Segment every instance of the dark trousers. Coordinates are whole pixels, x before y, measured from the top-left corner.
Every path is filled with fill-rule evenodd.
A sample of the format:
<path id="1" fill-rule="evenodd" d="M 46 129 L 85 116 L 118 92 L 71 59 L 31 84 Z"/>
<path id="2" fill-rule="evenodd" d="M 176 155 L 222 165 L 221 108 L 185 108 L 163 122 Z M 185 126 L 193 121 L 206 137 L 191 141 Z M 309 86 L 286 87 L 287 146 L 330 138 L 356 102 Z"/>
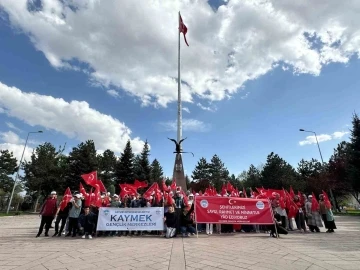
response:
<path id="1" fill-rule="evenodd" d="M 68 234 L 71 234 L 72 231 L 72 236 L 76 236 L 76 235 L 78 231 L 78 218 L 75 218 L 69 217 L 69 230 Z"/>
<path id="2" fill-rule="evenodd" d="M 51 221 L 52 223 L 53 217 L 51 216 L 42 216 L 41 219 L 41 223 L 39 228 L 38 235 L 41 235 L 43 230 L 44 224 L 45 226 L 45 235 L 48 235 L 49 230 L 51 226 Z"/>
<path id="3" fill-rule="evenodd" d="M 55 231 L 56 235 L 57 233 L 61 234 L 65 226 L 67 218 L 67 216 L 57 216 L 55 223 Z M 60 229 L 59 231 L 59 224 L 61 220 L 61 224 Z"/>
<path id="4" fill-rule="evenodd" d="M 84 226 L 84 235 L 92 235 L 94 226 L 92 224 L 88 224 Z"/>

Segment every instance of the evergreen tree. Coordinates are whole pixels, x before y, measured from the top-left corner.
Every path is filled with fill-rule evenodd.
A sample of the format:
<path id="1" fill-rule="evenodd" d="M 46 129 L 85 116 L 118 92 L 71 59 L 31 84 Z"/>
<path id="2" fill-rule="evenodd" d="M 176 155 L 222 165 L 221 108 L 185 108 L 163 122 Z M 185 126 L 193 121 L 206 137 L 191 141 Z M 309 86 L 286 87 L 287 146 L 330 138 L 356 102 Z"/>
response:
<path id="1" fill-rule="evenodd" d="M 237 177 L 233 174 L 231 174 L 230 178 L 229 176 L 229 181 L 236 189 L 236 187 L 240 190 L 242 187 L 240 182 L 238 178 L 235 178 Z"/>
<path id="2" fill-rule="evenodd" d="M 6 194 L 11 192 L 13 188 L 14 182 L 12 175 L 16 172 L 18 168 L 17 164 L 17 160 L 13 155 L 13 153 L 8 151 L 9 150 L 1 150 L 0 153 L 0 189 Z"/>
<path id="3" fill-rule="evenodd" d="M 116 182 L 115 187 L 116 193 L 119 193 L 120 187 L 119 189 L 119 184 L 126 183 L 134 183 L 134 155 L 132 149 L 130 140 L 128 140 L 124 150 L 117 162 L 116 165 L 115 170 Z"/>
<path id="4" fill-rule="evenodd" d="M 191 183 L 190 179 L 188 175 L 185 175 L 186 186 L 189 190 Z"/>
<path id="5" fill-rule="evenodd" d="M 161 182 L 163 178 L 163 170 L 158 160 L 156 159 L 155 158 L 151 164 L 150 182 L 151 183 L 157 182 L 157 183 L 161 184 Z"/>
<path id="6" fill-rule="evenodd" d="M 135 159 L 134 166 L 134 177 L 139 180 L 145 180 L 150 181 L 151 173 L 151 168 L 148 156 L 150 152 L 149 145 L 147 141 L 146 140 L 142 151 Z"/>
<path id="7" fill-rule="evenodd" d="M 224 182 L 228 181 L 229 179 L 229 172 L 219 157 L 215 154 L 212 158 L 210 163 L 209 166 L 209 171 L 210 175 L 209 179 L 212 184 L 213 184 L 218 191 L 220 190 Z"/>
<path id="8" fill-rule="evenodd" d="M 198 162 L 195 168 L 192 173 L 192 179 L 197 180 L 205 179 L 209 179 L 210 177 L 210 165 L 204 157 L 202 157 Z"/>
<path id="9" fill-rule="evenodd" d="M 47 142 L 38 146 L 32 154 L 29 162 L 25 162 L 24 167 L 24 176 L 23 178 L 25 187 L 29 195 L 36 196 L 35 208 L 40 198 L 41 197 L 47 197 L 52 190 L 60 191 L 62 179 L 60 177 L 62 173 L 59 166 L 59 155 L 61 152 L 61 150 L 57 151 L 55 147 L 50 143 Z"/>
<path id="10" fill-rule="evenodd" d="M 352 194 L 359 203 L 360 183 L 360 120 L 357 114 L 354 113 L 352 121 L 352 127 L 350 137 L 349 147 L 348 148 L 349 152 L 348 169 L 347 168 L 348 173 L 347 177 L 350 184 L 352 188 Z"/>
<path id="11" fill-rule="evenodd" d="M 251 164 L 247 172 L 246 173 L 246 179 L 243 184 L 243 186 L 248 187 L 254 188 L 261 187 L 261 179 L 260 181 L 261 175 L 261 171 L 252 164 Z"/>
<path id="12" fill-rule="evenodd" d="M 265 188 L 281 189 L 283 188 L 287 189 L 291 186 L 296 190 L 303 190 L 303 185 L 297 180 L 297 176 L 296 172 L 293 167 L 280 157 L 272 152 L 268 155 L 266 163 L 261 173 L 261 177 L 260 179 L 261 185 Z"/>
<path id="13" fill-rule="evenodd" d="M 313 192 L 317 195 L 323 189 L 327 189 L 329 186 L 325 176 L 326 176 L 326 172 L 324 164 L 315 159 L 312 159 L 309 161 L 302 159 L 298 164 L 297 170 L 299 182 L 303 183 L 304 188 L 303 192 L 310 194 Z"/>
<path id="14" fill-rule="evenodd" d="M 97 156 L 99 169 L 98 174 L 98 178 L 101 179 L 107 189 L 109 187 L 114 185 L 115 177 L 116 156 L 115 156 L 114 152 L 108 149 L 102 154 Z"/>
<path id="15" fill-rule="evenodd" d="M 80 143 L 78 146 L 73 148 L 68 157 L 68 171 L 65 180 L 65 186 L 70 187 L 71 191 L 79 191 L 79 185 L 82 180 L 81 175 L 89 173 L 93 171 L 98 171 L 98 161 L 94 142 L 91 140 L 89 140 L 84 143 Z"/>

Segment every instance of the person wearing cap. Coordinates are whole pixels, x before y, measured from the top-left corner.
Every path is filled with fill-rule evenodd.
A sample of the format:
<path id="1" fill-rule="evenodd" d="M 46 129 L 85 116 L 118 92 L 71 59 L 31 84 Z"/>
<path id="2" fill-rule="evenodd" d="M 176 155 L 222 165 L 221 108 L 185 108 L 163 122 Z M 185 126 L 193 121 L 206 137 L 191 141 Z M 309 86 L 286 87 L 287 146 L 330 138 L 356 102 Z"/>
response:
<path id="1" fill-rule="evenodd" d="M 76 237 L 76 235 L 78 231 L 79 224 L 78 223 L 78 219 L 81 212 L 82 201 L 81 200 L 81 195 L 79 194 L 75 194 L 71 201 L 72 205 L 72 206 L 69 212 L 69 230 L 67 236 L 66 234 L 67 237 L 71 235 L 72 232 L 72 237 Z"/>
<path id="2" fill-rule="evenodd" d="M 41 219 L 41 221 L 39 229 L 37 234 L 36 237 L 39 237 L 42 233 L 45 224 L 45 236 L 48 237 L 48 233 L 51 226 L 52 221 L 54 218 L 56 214 L 58 205 L 56 197 L 56 192 L 52 191 L 50 197 L 46 199 L 46 200 L 42 206 L 40 213 Z"/>

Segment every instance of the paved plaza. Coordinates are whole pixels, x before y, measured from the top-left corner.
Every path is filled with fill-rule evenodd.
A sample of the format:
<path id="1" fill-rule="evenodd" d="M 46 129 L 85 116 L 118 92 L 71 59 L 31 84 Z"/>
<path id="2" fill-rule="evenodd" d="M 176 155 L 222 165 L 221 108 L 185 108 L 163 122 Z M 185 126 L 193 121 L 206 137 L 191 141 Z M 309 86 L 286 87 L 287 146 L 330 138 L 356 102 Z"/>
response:
<path id="1" fill-rule="evenodd" d="M 88 270 L 113 269 L 127 270 L 132 269 L 243 269 L 263 270 L 272 269 L 282 270 L 349 269 L 360 269 L 360 217 L 335 217 L 338 228 L 334 234 L 320 233 L 321 234 L 310 233 L 306 234 L 292 233 L 279 239 L 275 239 L 263 234 L 239 233 L 207 236 L 202 234 L 197 237 L 169 239 L 154 236 L 132 237 L 107 237 L 95 238 L 91 240 L 78 238 L 56 238 L 35 237 L 40 220 L 38 216 L 0 217 L 0 270 L 10 269 L 23 270 L 29 269 L 44 270 L 84 269 Z"/>

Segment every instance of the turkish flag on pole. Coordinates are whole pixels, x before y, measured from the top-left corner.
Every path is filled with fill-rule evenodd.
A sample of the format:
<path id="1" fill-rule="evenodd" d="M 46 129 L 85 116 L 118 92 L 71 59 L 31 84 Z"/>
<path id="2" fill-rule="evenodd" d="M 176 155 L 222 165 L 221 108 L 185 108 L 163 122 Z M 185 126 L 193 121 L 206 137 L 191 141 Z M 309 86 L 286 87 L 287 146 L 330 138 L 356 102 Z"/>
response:
<path id="1" fill-rule="evenodd" d="M 62 200 L 60 204 L 60 209 L 63 210 L 64 210 L 64 209 L 70 201 L 72 197 L 71 191 L 69 187 L 68 187 L 65 192 Z"/>
<path id="2" fill-rule="evenodd" d="M 177 186 L 176 181 L 176 180 L 174 177 L 170 186 L 171 188 L 171 190 L 175 190 Z"/>
<path id="3" fill-rule="evenodd" d="M 189 46 L 189 45 L 186 38 L 187 28 L 185 24 L 184 24 L 181 16 L 179 12 L 179 32 L 182 33 L 183 33 L 184 39 L 187 46 Z"/>
<path id="4" fill-rule="evenodd" d="M 93 187 L 96 187 L 94 186 L 98 183 L 96 182 L 97 180 L 97 171 L 93 171 L 93 172 L 86 174 L 81 175 L 81 176 L 87 185 L 89 185 Z"/>
<path id="5" fill-rule="evenodd" d="M 135 195 L 137 194 L 137 190 L 133 185 L 127 184 L 119 184 L 120 188 L 121 188 L 120 197 L 123 198 L 124 198 L 125 195 Z"/>
<path id="6" fill-rule="evenodd" d="M 98 185 L 101 192 L 105 192 L 106 194 L 107 191 L 102 181 L 98 179 L 96 179 L 95 185 Z"/>

